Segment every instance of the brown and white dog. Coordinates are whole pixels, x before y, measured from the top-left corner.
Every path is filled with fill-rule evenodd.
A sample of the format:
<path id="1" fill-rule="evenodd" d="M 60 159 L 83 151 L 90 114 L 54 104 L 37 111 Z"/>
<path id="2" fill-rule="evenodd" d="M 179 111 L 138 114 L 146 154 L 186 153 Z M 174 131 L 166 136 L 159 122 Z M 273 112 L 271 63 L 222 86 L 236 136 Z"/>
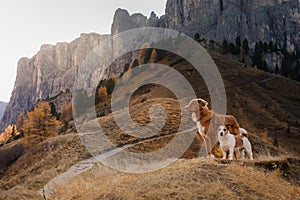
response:
<path id="1" fill-rule="evenodd" d="M 252 159 L 253 161 L 253 156 L 251 144 L 247 137 L 243 136 L 235 136 L 229 132 L 229 130 L 226 126 L 222 125 L 218 127 L 218 137 L 220 145 L 223 155 L 223 159 L 227 159 L 227 155 L 229 154 L 229 160 L 233 160 L 234 152 L 237 156 L 237 153 L 241 155 L 243 160 L 245 157 L 245 151 L 246 151 L 251 161 Z"/>
<path id="2" fill-rule="evenodd" d="M 220 124 L 223 124 L 229 127 L 231 133 L 235 135 L 242 135 L 239 124 L 238 123 L 235 117 L 230 115 L 221 115 L 216 113 L 208 108 L 208 102 L 200 98 L 199 99 L 195 99 L 191 100 L 189 104 L 186 106 L 186 110 L 190 112 L 192 112 L 192 116 L 193 120 L 197 125 L 198 131 L 202 136 L 206 136 L 209 129 L 210 128 L 216 134 L 216 130 Z"/>

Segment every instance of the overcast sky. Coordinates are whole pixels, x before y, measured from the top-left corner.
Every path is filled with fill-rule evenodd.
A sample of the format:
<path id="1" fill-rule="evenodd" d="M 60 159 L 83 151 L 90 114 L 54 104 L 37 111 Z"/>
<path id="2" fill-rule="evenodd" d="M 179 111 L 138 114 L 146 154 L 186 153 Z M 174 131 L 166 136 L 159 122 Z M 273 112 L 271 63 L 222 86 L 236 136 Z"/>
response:
<path id="1" fill-rule="evenodd" d="M 80 36 L 80 33 L 88 33 L 93 32 L 100 33 L 110 33 L 110 29 L 114 13 L 117 8 L 126 8 L 131 14 L 138 12 L 148 16 L 150 15 L 151 11 L 154 11 L 160 16 L 164 14 L 166 0 L 23 0 L 1 0 L 0 13 L 0 73 L 0 101 L 8 102 L 12 91 L 16 75 L 17 65 L 18 60 L 22 57 L 28 57 L 30 58 L 36 54 L 42 44 L 54 44 L 65 41 L 69 42 Z"/>

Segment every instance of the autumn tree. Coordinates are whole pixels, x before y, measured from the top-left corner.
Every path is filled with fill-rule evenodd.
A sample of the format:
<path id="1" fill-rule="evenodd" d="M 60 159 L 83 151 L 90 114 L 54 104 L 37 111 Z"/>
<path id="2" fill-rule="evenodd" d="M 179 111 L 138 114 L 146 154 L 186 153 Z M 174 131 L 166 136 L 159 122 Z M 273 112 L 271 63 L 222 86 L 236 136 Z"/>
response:
<path id="1" fill-rule="evenodd" d="M 100 102 L 106 100 L 107 100 L 108 96 L 107 88 L 105 86 L 101 86 L 103 87 L 98 88 L 97 97 L 98 102 Z"/>
<path id="2" fill-rule="evenodd" d="M 144 64 L 148 63 L 150 59 L 152 51 L 152 48 L 150 48 L 150 44 L 148 43 L 144 43 L 141 48 L 138 55 L 138 60 L 141 65 Z"/>
<path id="3" fill-rule="evenodd" d="M 17 131 L 17 130 L 15 125 L 9 125 L 5 130 L 0 136 L 0 145 L 6 144 L 7 143 L 13 140 L 18 136 L 21 134 Z"/>
<path id="4" fill-rule="evenodd" d="M 154 48 L 151 54 L 149 62 L 151 63 L 155 63 L 157 59 L 157 53 L 155 49 Z"/>
<path id="5" fill-rule="evenodd" d="M 28 143 L 32 145 L 36 144 L 50 137 L 56 136 L 57 134 L 57 129 L 60 124 L 60 122 L 52 115 L 51 114 L 51 108 L 48 102 L 40 102 L 35 106 L 34 110 L 28 113 L 28 119 L 25 124 L 23 129 L 25 137 Z"/>

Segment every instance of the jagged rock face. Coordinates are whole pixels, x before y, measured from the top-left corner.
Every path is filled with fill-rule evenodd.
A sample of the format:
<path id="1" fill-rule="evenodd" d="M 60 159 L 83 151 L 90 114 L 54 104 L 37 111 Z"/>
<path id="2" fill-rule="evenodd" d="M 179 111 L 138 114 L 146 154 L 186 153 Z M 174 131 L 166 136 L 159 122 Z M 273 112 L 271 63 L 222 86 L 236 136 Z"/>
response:
<path id="1" fill-rule="evenodd" d="M 130 15 L 127 10 L 123 9 L 118 9 L 115 13 L 111 30 L 111 34 L 114 35 L 134 28 L 146 27 L 147 25 L 147 17 L 146 17 L 141 14 L 135 14 L 131 16 Z"/>
<path id="2" fill-rule="evenodd" d="M 4 102 L 0 102 L 0 120 L 1 120 L 4 113 L 5 109 L 7 105 L 8 104 Z"/>
<path id="3" fill-rule="evenodd" d="M 72 91 L 76 75 L 79 67 L 83 61 L 91 51 L 95 47 L 107 38 L 107 35 L 100 35 L 92 33 L 93 34 L 81 34 L 81 37 L 70 43 L 59 43 L 56 45 L 42 45 L 40 50 L 32 59 L 24 58 L 20 59 L 18 65 L 17 76 L 11 98 L 1 122 L 1 130 L 9 124 L 15 122 L 19 113 L 28 111 L 35 105 L 38 100 L 49 98 L 61 93 L 61 92 Z M 95 75 L 95 79 L 100 78 Z"/>
<path id="4" fill-rule="evenodd" d="M 299 0 L 269 0 L 265 1 L 257 0 L 215 0 L 211 1 L 207 0 L 168 0 L 166 10 L 166 23 L 168 28 L 170 28 L 181 31 L 191 36 L 198 32 L 202 37 L 219 41 L 227 40 L 233 42 L 237 36 L 248 39 L 251 45 L 258 41 L 272 41 L 284 48 L 300 48 L 300 4 Z"/>

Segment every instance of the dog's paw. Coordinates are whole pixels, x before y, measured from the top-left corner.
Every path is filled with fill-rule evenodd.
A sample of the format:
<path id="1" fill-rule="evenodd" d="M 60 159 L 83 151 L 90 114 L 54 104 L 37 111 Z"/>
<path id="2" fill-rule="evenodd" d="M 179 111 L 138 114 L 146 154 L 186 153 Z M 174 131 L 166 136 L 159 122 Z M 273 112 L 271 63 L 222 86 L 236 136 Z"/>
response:
<path id="1" fill-rule="evenodd" d="M 216 157 L 212 154 L 208 155 L 207 155 L 206 159 L 207 158 L 215 159 Z"/>

